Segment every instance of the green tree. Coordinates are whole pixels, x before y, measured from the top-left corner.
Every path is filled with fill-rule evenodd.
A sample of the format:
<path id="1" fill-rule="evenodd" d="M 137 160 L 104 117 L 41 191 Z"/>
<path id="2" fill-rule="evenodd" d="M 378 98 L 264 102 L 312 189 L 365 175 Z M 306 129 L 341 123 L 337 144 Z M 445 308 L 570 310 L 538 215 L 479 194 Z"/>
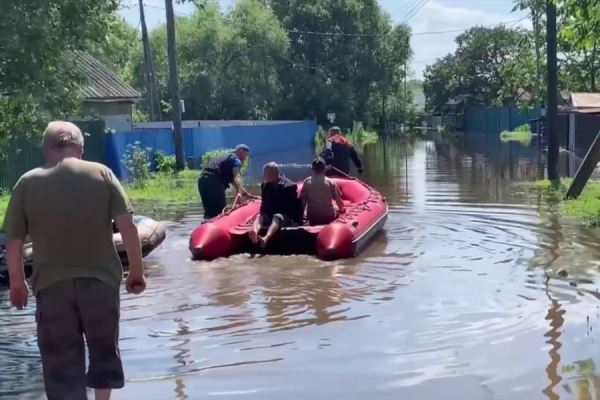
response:
<path id="1" fill-rule="evenodd" d="M 120 16 L 114 14 L 108 19 L 105 39 L 98 43 L 94 43 L 89 49 L 89 53 L 116 72 L 122 80 L 129 82 L 134 82 L 135 80 L 133 76 L 134 66 L 143 59 L 142 46 L 136 29 L 130 25 Z M 142 85 L 136 88 L 141 89 Z"/>
<path id="2" fill-rule="evenodd" d="M 392 25 L 375 0 L 342 0 L 338 1 L 316 0 L 309 2 L 285 0 L 270 0 L 269 3 L 288 33 L 290 43 L 289 56 L 282 60 L 279 72 L 283 88 L 282 100 L 278 108 L 278 116 L 290 118 L 315 118 L 320 122 L 326 122 L 327 112 L 336 112 L 336 121 L 349 127 L 354 120 L 367 121 L 373 115 L 379 115 L 376 110 L 381 110 L 383 79 L 392 80 L 392 68 L 403 65 L 409 54 L 407 41 L 408 31 L 405 27 L 392 32 Z M 391 50 L 397 50 L 397 54 L 386 53 L 382 48 L 387 46 Z"/>
<path id="3" fill-rule="evenodd" d="M 258 0 L 239 0 L 228 15 L 222 15 L 217 1 L 208 1 L 190 17 L 177 17 L 177 45 L 181 95 L 186 107 L 185 119 L 238 119 L 269 118 L 280 93 L 280 85 L 274 60 L 284 56 L 287 48 L 287 36 L 274 14 Z M 164 103 L 168 100 L 166 54 L 166 28 L 162 25 L 150 33 L 160 97 Z M 133 70 L 138 84 L 143 87 L 142 62 L 141 58 Z"/>
<path id="4" fill-rule="evenodd" d="M 88 49 L 94 45 L 103 41 L 107 34 L 111 19 L 118 5 L 118 0 L 66 0 L 58 1 L 38 0 L 4 1 L 0 19 L 0 37 L 2 41 L 0 48 L 0 159 L 7 153 L 6 145 L 11 136 L 18 133 L 28 135 L 38 132 L 48 118 L 70 115 L 78 106 L 77 85 L 83 78 L 74 74 L 68 64 L 69 60 L 64 57 L 66 49 Z"/>
<path id="5" fill-rule="evenodd" d="M 517 102 L 521 98 L 523 90 L 531 91 L 534 80 L 523 79 L 521 72 L 530 65 L 533 54 L 530 38 L 526 31 L 499 26 L 491 28 L 475 27 L 460 35 L 455 39 L 458 47 L 455 53 L 444 58 L 426 68 L 425 75 L 424 89 L 428 98 L 427 102 L 429 111 L 442 112 L 449 102 L 460 101 L 466 106 L 473 105 L 509 104 Z"/>
<path id="6" fill-rule="evenodd" d="M 451 104 L 459 95 L 461 81 L 458 72 L 458 64 L 456 55 L 449 54 L 446 56 L 437 60 L 434 64 L 426 66 L 424 73 L 423 89 L 426 99 L 425 109 L 430 112 L 437 113 L 445 113 L 451 110 Z"/>

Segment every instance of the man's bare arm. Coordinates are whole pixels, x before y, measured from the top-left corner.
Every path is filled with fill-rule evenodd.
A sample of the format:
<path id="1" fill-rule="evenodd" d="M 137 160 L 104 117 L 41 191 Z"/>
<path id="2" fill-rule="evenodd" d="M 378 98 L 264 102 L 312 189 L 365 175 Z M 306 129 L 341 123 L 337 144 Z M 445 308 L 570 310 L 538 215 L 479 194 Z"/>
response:
<path id="1" fill-rule="evenodd" d="M 25 275 L 23 263 L 23 250 L 24 242 L 19 239 L 9 239 L 7 242 L 6 252 L 7 250 L 7 261 L 9 273 L 10 291 L 10 298 L 13 305 L 20 310 L 26 307 L 29 294 L 29 289 L 25 279 Z"/>
<path id="2" fill-rule="evenodd" d="M 129 263 L 129 274 L 127 278 L 126 285 L 127 291 L 130 293 L 138 294 L 145 290 L 146 285 L 145 281 L 142 257 L 141 245 L 137 228 L 133 220 L 132 214 L 122 214 L 115 217 L 115 221 L 121 235 L 126 251 Z"/>

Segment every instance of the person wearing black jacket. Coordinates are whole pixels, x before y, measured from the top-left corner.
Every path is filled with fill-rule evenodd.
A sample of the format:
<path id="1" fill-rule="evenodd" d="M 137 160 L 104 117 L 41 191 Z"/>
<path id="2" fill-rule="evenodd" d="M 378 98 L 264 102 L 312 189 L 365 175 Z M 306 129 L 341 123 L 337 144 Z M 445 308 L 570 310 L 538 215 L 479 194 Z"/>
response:
<path id="1" fill-rule="evenodd" d="M 252 242 L 259 245 L 264 248 L 272 237 L 283 227 L 294 223 L 301 224 L 303 217 L 303 212 L 297 190 L 297 184 L 292 181 L 280 173 L 278 165 L 274 162 L 270 162 L 263 167 L 263 182 L 261 185 L 261 204 L 259 216 L 255 220 L 252 230 L 249 234 Z M 263 237 L 259 236 L 259 232 L 263 227 L 267 227 L 267 232 Z"/>
<path id="2" fill-rule="evenodd" d="M 241 144 L 236 146 L 234 151 L 224 156 L 215 158 L 209 161 L 202 171 L 198 183 L 198 190 L 203 204 L 204 212 L 204 219 L 209 219 L 221 214 L 226 205 L 226 197 L 225 192 L 231 183 L 234 187 L 237 195 L 249 197 L 250 195 L 241 183 L 240 171 L 242 164 L 246 159 L 250 151 L 247 145 Z"/>
<path id="3" fill-rule="evenodd" d="M 327 165 L 332 166 L 345 173 L 350 175 L 350 162 L 352 161 L 356 167 L 359 174 L 362 174 L 363 170 L 361 161 L 353 145 L 341 132 L 340 128 L 336 126 L 329 129 L 329 136 L 326 142 L 326 147 L 321 155 L 325 160 Z"/>

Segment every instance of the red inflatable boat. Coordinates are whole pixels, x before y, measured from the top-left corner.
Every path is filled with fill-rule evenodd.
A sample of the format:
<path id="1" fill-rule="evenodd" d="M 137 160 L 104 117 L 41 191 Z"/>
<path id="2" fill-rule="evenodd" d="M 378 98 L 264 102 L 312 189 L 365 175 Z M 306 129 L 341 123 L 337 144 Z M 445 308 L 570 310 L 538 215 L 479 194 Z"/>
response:
<path id="1" fill-rule="evenodd" d="M 347 210 L 329 225 L 310 226 L 306 225 L 284 228 L 274 236 L 265 249 L 261 249 L 249 240 L 248 233 L 260 209 L 260 200 L 253 200 L 224 213 L 199 225 L 193 232 L 190 238 L 189 247 L 194 260 L 209 260 L 241 253 L 262 253 L 287 255 L 296 254 L 316 254 L 320 259 L 331 260 L 354 257 L 364 249 L 374 235 L 381 230 L 387 218 L 388 208 L 384 197 L 379 193 L 358 179 L 347 176 L 328 174 L 339 186 Z M 300 182 L 297 190 L 301 189 Z"/>

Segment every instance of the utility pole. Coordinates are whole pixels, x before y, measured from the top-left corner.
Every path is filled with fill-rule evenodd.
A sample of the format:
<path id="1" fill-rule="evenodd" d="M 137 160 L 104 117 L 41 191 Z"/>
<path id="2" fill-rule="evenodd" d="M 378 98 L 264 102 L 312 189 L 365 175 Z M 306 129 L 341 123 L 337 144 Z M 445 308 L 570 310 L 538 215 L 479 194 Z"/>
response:
<path id="1" fill-rule="evenodd" d="M 171 97 L 171 103 L 173 115 L 173 132 L 175 145 L 176 165 L 177 170 L 183 170 L 185 167 L 181 111 L 181 105 L 179 95 L 178 75 L 177 64 L 176 45 L 175 22 L 173 4 L 173 0 L 165 0 L 166 17 L 167 25 L 167 41 L 168 53 L 169 75 L 169 85 Z"/>
<path id="2" fill-rule="evenodd" d="M 152 53 L 148 36 L 144 9 L 143 0 L 139 0 L 140 23 L 141 25 L 144 60 L 144 69 L 146 84 L 148 107 L 149 114 L 152 121 L 160 120 L 160 105 L 158 99 L 158 91 L 157 93 Z"/>
<path id="3" fill-rule="evenodd" d="M 548 128 L 547 126 L 548 140 L 548 150 L 547 154 L 548 166 L 548 179 L 552 181 L 556 181 L 560 179 L 558 164 L 559 149 L 558 136 L 558 83 L 557 60 L 557 30 L 556 26 L 557 16 L 556 6 L 552 0 L 546 0 L 547 34 L 547 82 L 548 88 L 547 93 L 548 99 L 547 104 Z"/>
<path id="4" fill-rule="evenodd" d="M 540 16 L 538 8 L 538 4 L 534 1 L 531 6 L 533 28 L 534 30 L 534 42 L 536 59 L 535 70 L 535 77 L 534 94 L 535 106 L 538 111 L 541 110 L 541 103 L 540 96 L 541 98 L 540 81 L 540 61 L 541 57 L 540 50 L 540 43 L 539 39 L 540 33 Z"/>

